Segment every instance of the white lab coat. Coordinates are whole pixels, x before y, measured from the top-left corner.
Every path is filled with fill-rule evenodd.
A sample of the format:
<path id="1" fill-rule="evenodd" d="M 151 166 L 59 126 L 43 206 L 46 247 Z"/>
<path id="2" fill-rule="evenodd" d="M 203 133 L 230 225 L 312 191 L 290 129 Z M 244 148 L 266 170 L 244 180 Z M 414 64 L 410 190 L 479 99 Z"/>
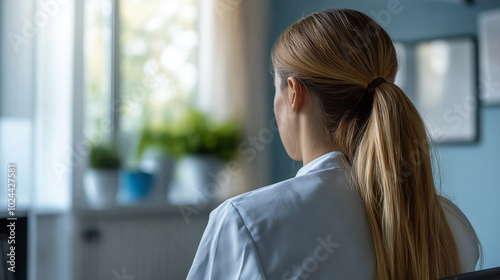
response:
<path id="1" fill-rule="evenodd" d="M 212 211 L 187 279 L 212 279 L 217 280 L 256 279 L 374 279 L 375 258 L 372 239 L 366 216 L 363 202 L 357 192 L 349 188 L 346 180 L 345 167 L 341 160 L 342 154 L 338 152 L 331 152 L 317 158 L 301 168 L 294 178 L 231 198 Z M 443 199 L 448 219 L 458 244 L 462 262 L 467 271 L 473 271 L 478 259 L 478 247 L 476 236 L 466 228 L 471 224 L 457 207 L 447 200 Z"/>

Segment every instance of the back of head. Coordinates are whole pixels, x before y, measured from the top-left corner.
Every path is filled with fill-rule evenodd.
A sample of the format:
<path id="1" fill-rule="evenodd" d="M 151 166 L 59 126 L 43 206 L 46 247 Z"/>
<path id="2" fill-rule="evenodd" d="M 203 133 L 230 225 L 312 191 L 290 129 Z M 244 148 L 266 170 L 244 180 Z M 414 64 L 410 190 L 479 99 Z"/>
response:
<path id="1" fill-rule="evenodd" d="M 461 272 L 458 250 L 450 228 L 447 222 L 434 185 L 427 138 L 424 124 L 416 109 L 401 89 L 393 83 L 398 67 L 395 49 L 389 36 L 377 23 L 361 12 L 345 9 L 328 9 L 304 17 L 287 29 L 281 36 L 273 49 L 272 60 L 276 75 L 283 77 L 294 76 L 304 84 L 321 114 L 323 125 L 330 138 L 332 148 L 345 154 L 352 168 L 350 173 L 365 204 L 368 221 L 372 232 L 376 255 L 376 279 L 436 279 Z M 368 91 L 367 86 L 377 78 L 379 84 Z"/>

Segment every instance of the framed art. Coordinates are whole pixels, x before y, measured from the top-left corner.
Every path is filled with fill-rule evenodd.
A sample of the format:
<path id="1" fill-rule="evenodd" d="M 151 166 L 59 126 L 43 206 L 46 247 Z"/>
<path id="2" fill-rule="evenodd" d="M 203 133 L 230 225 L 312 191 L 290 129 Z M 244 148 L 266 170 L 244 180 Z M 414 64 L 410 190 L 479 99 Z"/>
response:
<path id="1" fill-rule="evenodd" d="M 479 77 L 480 99 L 482 103 L 492 105 L 500 105 L 500 31 L 500 9 L 496 9 L 480 13 L 478 19 L 478 24 L 479 66 Z"/>
<path id="2" fill-rule="evenodd" d="M 416 42 L 413 46 L 413 85 L 412 90 L 413 100 L 420 112 L 432 141 L 438 143 L 473 142 L 477 140 L 477 96 L 476 92 L 477 80 L 476 44 L 472 37 L 453 37 Z"/>

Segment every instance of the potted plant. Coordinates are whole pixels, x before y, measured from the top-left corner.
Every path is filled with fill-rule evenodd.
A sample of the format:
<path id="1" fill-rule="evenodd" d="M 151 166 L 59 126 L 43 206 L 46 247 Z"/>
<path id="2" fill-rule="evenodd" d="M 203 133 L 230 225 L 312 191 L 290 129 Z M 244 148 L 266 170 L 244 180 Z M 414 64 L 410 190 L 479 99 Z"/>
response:
<path id="1" fill-rule="evenodd" d="M 88 204 L 92 207 L 96 207 L 99 208 L 112 205 L 116 202 L 116 196 L 118 188 L 118 176 L 120 165 L 120 161 L 115 145 L 108 143 L 91 145 L 89 159 L 89 168 L 85 171 L 84 178 L 84 188 Z"/>
<path id="2" fill-rule="evenodd" d="M 216 199 L 211 195 L 207 194 L 221 182 L 216 182 L 217 174 L 223 168 L 224 162 L 234 157 L 240 140 L 240 134 L 238 126 L 235 122 L 229 121 L 222 123 L 218 123 L 210 119 L 208 115 L 192 108 L 188 108 L 179 116 L 175 122 L 168 123 L 163 126 L 163 133 L 158 133 L 156 141 L 158 147 L 177 160 L 174 176 L 173 185 L 169 194 L 169 200 L 173 203 L 179 204 L 192 203 L 199 203 Z"/>
<path id="3" fill-rule="evenodd" d="M 164 144 L 164 140 L 167 135 L 164 130 L 152 127 L 146 127 L 141 131 L 139 139 L 137 155 L 140 160 L 140 165 L 141 169 L 154 175 L 153 187 L 153 191 L 155 198 L 160 201 L 165 201 L 167 198 L 168 192 L 173 176 L 173 172 L 175 164 L 175 159 L 167 152 Z"/>

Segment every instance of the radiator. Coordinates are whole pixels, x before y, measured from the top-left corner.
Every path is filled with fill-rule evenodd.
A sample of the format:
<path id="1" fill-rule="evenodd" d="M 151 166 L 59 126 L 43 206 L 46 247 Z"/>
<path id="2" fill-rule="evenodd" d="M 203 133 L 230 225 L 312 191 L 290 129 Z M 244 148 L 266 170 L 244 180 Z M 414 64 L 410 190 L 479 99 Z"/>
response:
<path id="1" fill-rule="evenodd" d="M 189 224 L 185 221 L 181 215 L 157 215 L 146 217 L 142 216 L 130 217 L 122 217 L 114 215 L 106 217 L 79 218 L 80 248 L 75 253 L 79 255 L 76 262 L 77 279 L 86 280 L 128 280 L 185 279 L 190 267 L 203 232 L 208 220 L 208 213 L 190 216 Z"/>

